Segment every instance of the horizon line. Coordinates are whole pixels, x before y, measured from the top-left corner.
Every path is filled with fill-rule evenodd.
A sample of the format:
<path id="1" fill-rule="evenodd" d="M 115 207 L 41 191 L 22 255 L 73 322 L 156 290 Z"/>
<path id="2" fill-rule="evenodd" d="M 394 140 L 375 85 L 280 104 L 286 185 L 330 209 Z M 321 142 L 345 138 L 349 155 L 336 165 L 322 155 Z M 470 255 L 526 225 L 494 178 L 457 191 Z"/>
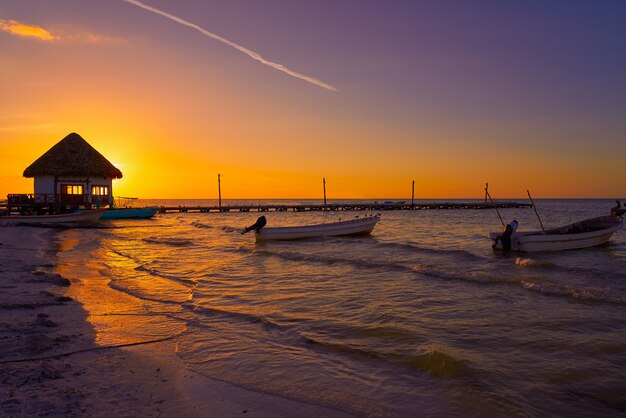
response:
<path id="1" fill-rule="evenodd" d="M 301 197 L 297 198 L 289 197 L 233 197 L 229 198 L 222 198 L 221 201 L 230 200 L 323 200 L 323 198 L 315 197 Z M 626 197 L 539 197 L 534 200 L 616 200 L 626 200 Z M 397 200 L 410 201 L 412 198 L 400 197 L 357 198 L 342 197 L 336 198 L 327 198 L 326 201 L 345 200 Z M 209 197 L 169 198 L 140 197 L 141 200 L 219 200 L 219 197 Z M 417 198 L 416 196 L 415 201 L 422 200 L 484 200 L 484 198 L 472 197 L 449 198 L 445 197 L 435 197 Z M 504 197 L 492 199 L 495 201 L 509 200 L 513 199 L 531 201 L 527 198 L 517 197 Z"/>

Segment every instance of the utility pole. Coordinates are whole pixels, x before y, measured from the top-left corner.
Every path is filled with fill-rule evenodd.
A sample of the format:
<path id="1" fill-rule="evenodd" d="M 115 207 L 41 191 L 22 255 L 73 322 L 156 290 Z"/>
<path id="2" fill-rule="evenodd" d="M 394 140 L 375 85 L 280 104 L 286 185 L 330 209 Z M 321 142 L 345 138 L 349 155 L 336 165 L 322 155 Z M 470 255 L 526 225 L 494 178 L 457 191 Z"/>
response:
<path id="1" fill-rule="evenodd" d="M 324 200 L 324 206 L 328 205 L 327 204 L 326 193 L 326 185 L 325 176 L 323 179 L 323 184 Z"/>
<path id="2" fill-rule="evenodd" d="M 414 207 L 414 190 L 415 182 L 413 179 L 412 184 L 412 198 L 411 207 Z"/>
<path id="3" fill-rule="evenodd" d="M 221 176 L 218 172 L 218 204 L 220 212 L 221 212 L 222 205 L 221 202 L 221 180 L 220 178 Z"/>

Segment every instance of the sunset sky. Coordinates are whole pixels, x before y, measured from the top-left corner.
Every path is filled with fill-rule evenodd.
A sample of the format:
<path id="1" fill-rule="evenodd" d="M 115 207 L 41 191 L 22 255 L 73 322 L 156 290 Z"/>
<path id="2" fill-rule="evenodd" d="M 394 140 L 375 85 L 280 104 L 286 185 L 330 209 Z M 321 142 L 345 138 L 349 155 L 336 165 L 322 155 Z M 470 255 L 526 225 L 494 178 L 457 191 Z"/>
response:
<path id="1" fill-rule="evenodd" d="M 76 131 L 123 172 L 124 178 L 114 182 L 114 195 L 148 198 L 216 198 L 218 173 L 222 173 L 222 198 L 310 198 L 322 195 L 322 177 L 326 177 L 329 198 L 410 197 L 412 179 L 416 181 L 416 198 L 481 198 L 486 180 L 495 198 L 524 197 L 528 188 L 537 197 L 625 197 L 626 189 L 626 1 L 531 1 L 265 0 L 175 1 L 157 0 L 0 0 L 0 195 L 32 192 L 32 180 L 21 177 L 25 168 L 67 134 Z"/>

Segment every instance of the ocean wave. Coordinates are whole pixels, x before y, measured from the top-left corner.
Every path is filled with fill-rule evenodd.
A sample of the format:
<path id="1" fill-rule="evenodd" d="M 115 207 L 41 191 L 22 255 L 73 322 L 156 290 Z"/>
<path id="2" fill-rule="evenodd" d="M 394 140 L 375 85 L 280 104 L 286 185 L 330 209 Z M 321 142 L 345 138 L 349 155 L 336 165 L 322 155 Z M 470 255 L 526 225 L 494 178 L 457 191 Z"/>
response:
<path id="1" fill-rule="evenodd" d="M 256 254 L 272 256 L 290 261 L 295 261 L 316 263 L 332 265 L 341 264 L 351 265 L 357 267 L 371 269 L 389 269 L 399 271 L 412 271 L 406 266 L 398 263 L 379 261 L 372 261 L 361 259 L 353 259 L 341 257 L 331 257 L 323 255 L 306 254 L 290 251 L 275 251 L 263 249 L 252 249 L 241 246 L 238 251 L 249 252 Z"/>
<path id="2" fill-rule="evenodd" d="M 410 268 L 415 272 L 430 277 L 447 280 L 455 280 L 472 283 L 483 284 L 492 284 L 515 285 L 519 284 L 519 280 L 515 279 L 508 279 L 481 274 L 475 274 L 473 275 L 465 270 L 464 272 L 454 271 L 449 271 L 420 264 L 415 264 Z"/>
<path id="3" fill-rule="evenodd" d="M 185 302 L 183 307 L 194 312 L 195 313 L 207 316 L 221 316 L 245 321 L 246 323 L 255 324 L 260 324 L 268 328 L 272 328 L 281 330 L 285 330 L 291 328 L 288 326 L 279 324 L 271 320 L 265 316 L 249 313 L 232 311 L 211 307 L 202 306 L 189 302 Z"/>
<path id="4" fill-rule="evenodd" d="M 179 238 L 175 238 L 171 237 L 172 238 L 144 238 L 143 241 L 147 243 L 156 244 L 160 244 L 179 247 L 191 246 L 195 245 L 193 241 L 186 239 Z"/>
<path id="5" fill-rule="evenodd" d="M 626 297 L 613 294 L 611 290 L 605 289 L 595 289 L 591 288 L 583 289 L 541 283 L 526 279 L 522 279 L 520 283 L 522 287 L 528 290 L 540 293 L 547 296 L 555 296 L 572 298 L 579 301 L 589 302 L 606 303 L 626 305 Z"/>
<path id="6" fill-rule="evenodd" d="M 129 259 L 133 261 L 138 264 L 141 264 L 141 260 L 134 256 L 135 255 L 129 254 L 127 253 L 114 248 L 109 248 L 111 252 L 121 257 Z"/>
<path id="7" fill-rule="evenodd" d="M 358 338 L 370 338 L 383 339 L 387 341 L 391 340 L 396 341 L 407 341 L 415 339 L 415 334 L 411 331 L 400 326 L 382 325 L 361 325 L 359 326 L 352 326 L 347 330 L 342 328 L 341 333 L 345 335 L 353 335 Z"/>
<path id="8" fill-rule="evenodd" d="M 200 222 L 194 221 L 190 223 L 192 224 L 191 225 L 197 228 L 203 228 L 201 229 L 210 228 L 214 228 L 213 226 L 202 223 Z"/>
<path id="9" fill-rule="evenodd" d="M 178 282 L 186 285 L 190 285 L 194 286 L 198 283 L 191 279 L 185 279 L 178 276 L 171 275 L 165 274 L 149 268 L 144 265 L 140 265 L 134 268 L 135 271 L 140 271 L 145 272 L 152 276 L 159 277 Z"/>
<path id="10" fill-rule="evenodd" d="M 235 232 L 242 232 L 240 231 L 244 228 L 239 228 L 228 226 L 223 226 L 219 228 L 222 230 L 222 231 L 230 233 Z"/>
<path id="11" fill-rule="evenodd" d="M 109 283 L 108 286 L 113 289 L 129 295 L 133 297 L 144 301 L 148 301 L 161 303 L 169 305 L 175 305 L 179 306 L 186 301 L 180 300 L 176 300 L 160 298 L 148 295 L 140 290 L 136 289 L 129 288 L 128 286 L 123 284 L 123 280 L 112 279 Z"/>
<path id="12" fill-rule="evenodd" d="M 451 354 L 437 349 L 433 347 L 429 347 L 422 353 L 405 359 L 401 359 L 400 363 L 416 369 L 427 371 L 432 375 L 439 377 L 448 378 L 458 377 L 460 375 L 471 373 L 472 369 L 468 361 L 455 357 Z"/>
<path id="13" fill-rule="evenodd" d="M 551 269 L 559 267 L 552 262 L 527 258 L 517 257 L 515 261 L 515 264 L 520 267 L 527 267 L 540 268 Z"/>
<path id="14" fill-rule="evenodd" d="M 456 377 L 471 370 L 468 362 L 456 357 L 447 350 L 429 346 L 422 349 L 420 353 L 414 355 L 380 351 L 354 343 L 336 341 L 319 336 L 314 336 L 305 331 L 296 331 L 293 325 L 281 324 L 274 321 L 264 315 L 258 315 L 250 313 L 232 311 L 220 308 L 201 306 L 191 302 L 185 302 L 183 307 L 197 314 L 209 316 L 215 316 L 233 319 L 250 324 L 258 324 L 266 328 L 274 329 L 283 332 L 293 331 L 291 335 L 304 344 L 314 345 L 323 349 L 353 356 L 369 358 L 393 363 L 397 365 L 426 372 L 434 376 L 445 378 Z M 402 338 L 408 338 L 407 333 L 394 329 L 385 330 L 379 328 L 374 330 L 365 328 L 362 333 L 352 328 L 351 333 L 371 338 L 373 333 L 380 336 L 387 337 L 391 335 Z M 344 335 L 345 331 L 339 334 Z"/>
<path id="15" fill-rule="evenodd" d="M 515 261 L 515 265 L 519 267 L 528 268 L 548 270 L 557 270 L 574 275 L 578 275 L 583 274 L 588 277 L 596 277 L 604 279 L 610 278 L 612 279 L 619 280 L 626 279 L 626 276 L 623 272 L 597 269 L 581 266 L 570 266 L 562 265 L 549 261 L 520 257 L 516 257 Z"/>
<path id="16" fill-rule="evenodd" d="M 464 374 L 468 374 L 473 370 L 468 361 L 456 357 L 444 350 L 431 346 L 422 349 L 420 353 L 412 355 L 378 351 L 368 347 L 343 342 L 327 340 L 323 338 L 315 336 L 304 336 L 306 343 L 314 345 L 331 351 L 358 357 L 388 362 L 411 369 L 419 370 L 428 373 L 433 376 L 441 378 L 454 378 Z"/>
<path id="17" fill-rule="evenodd" d="M 447 255 L 460 256 L 466 259 L 477 261 L 485 259 L 481 256 L 462 249 L 440 249 L 417 246 L 417 245 L 406 243 L 397 243 L 377 242 L 376 246 L 385 248 L 398 249 L 414 252 L 436 255 Z"/>
<path id="18" fill-rule="evenodd" d="M 519 286 L 551 296 L 555 295 L 572 297 L 581 301 L 590 301 L 611 303 L 626 304 L 626 298 L 611 294 L 610 290 L 579 289 L 555 286 L 547 286 L 528 280 L 502 275 L 491 275 L 485 272 L 474 272 L 466 268 L 462 270 L 446 269 L 438 265 L 414 264 L 408 265 L 397 262 L 390 262 L 374 260 L 353 259 L 341 257 L 331 257 L 324 255 L 304 254 L 291 251 L 278 251 L 241 246 L 238 251 L 281 258 L 290 261 L 317 263 L 329 265 L 344 264 L 361 268 L 405 272 L 442 280 L 451 281 L 451 280 L 483 285 Z M 516 264 L 522 266 L 528 266 L 546 269 L 562 268 L 552 263 L 545 261 L 535 261 L 518 257 Z"/>
<path id="19" fill-rule="evenodd" d="M 424 275 L 430 277 L 447 280 L 458 280 L 475 283 L 486 284 L 519 284 L 519 280 L 509 280 L 482 274 L 471 275 L 466 271 L 447 271 L 440 268 L 418 264 L 407 265 L 399 262 L 391 262 L 376 260 L 353 259 L 341 257 L 333 257 L 299 253 L 290 251 L 277 251 L 240 246 L 237 251 L 277 257 L 284 260 L 325 264 L 330 265 L 343 264 L 361 268 L 380 270 L 380 269 Z"/>

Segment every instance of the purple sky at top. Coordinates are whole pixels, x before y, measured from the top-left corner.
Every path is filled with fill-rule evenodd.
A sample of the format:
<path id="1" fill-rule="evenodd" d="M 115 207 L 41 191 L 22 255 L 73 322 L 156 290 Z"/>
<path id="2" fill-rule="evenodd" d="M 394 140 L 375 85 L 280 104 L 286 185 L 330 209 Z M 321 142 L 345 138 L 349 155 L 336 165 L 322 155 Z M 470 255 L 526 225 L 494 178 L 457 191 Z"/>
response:
<path id="1" fill-rule="evenodd" d="M 557 123 L 581 124 L 592 120 L 594 124 L 622 134 L 626 124 L 626 1 L 474 1 L 418 1 L 342 0 L 309 2 L 282 0 L 214 1 L 208 2 L 151 0 L 150 4 L 202 25 L 210 30 L 297 70 L 312 75 L 338 87 L 342 94 L 357 98 L 355 102 L 399 120 L 417 118 L 422 111 L 431 112 L 435 118 L 525 120 L 544 122 L 547 117 Z M 142 29 L 175 37 L 170 42 L 190 49 L 225 48 L 172 23 L 121 3 L 99 18 L 118 21 L 120 12 L 129 25 L 146 25 Z M 268 71 L 249 62 L 252 71 Z M 290 85 L 293 80 L 281 80 Z"/>

